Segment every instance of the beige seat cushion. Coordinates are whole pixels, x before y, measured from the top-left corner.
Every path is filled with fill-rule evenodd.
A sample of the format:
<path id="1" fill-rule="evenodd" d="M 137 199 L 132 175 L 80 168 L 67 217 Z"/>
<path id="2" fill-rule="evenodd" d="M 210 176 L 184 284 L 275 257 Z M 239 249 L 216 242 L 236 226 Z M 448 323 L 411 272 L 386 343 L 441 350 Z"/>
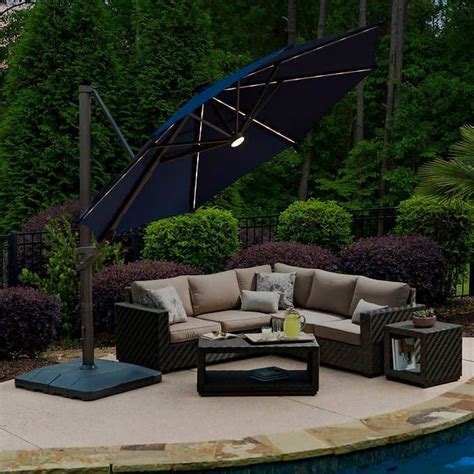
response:
<path id="1" fill-rule="evenodd" d="M 296 272 L 296 277 L 294 289 L 294 301 L 295 305 L 300 306 L 306 306 L 311 289 L 313 280 L 314 273 L 314 269 L 305 268 L 287 265 L 282 263 L 276 263 L 274 267 L 275 272 L 285 273 Z"/>
<path id="2" fill-rule="evenodd" d="M 132 301 L 136 304 L 144 304 L 143 301 L 146 291 L 147 290 L 153 290 L 168 287 L 174 287 L 176 290 L 180 298 L 186 312 L 187 316 L 193 316 L 193 307 L 191 303 L 191 299 L 189 290 L 188 275 L 184 275 L 172 278 L 143 281 L 137 281 L 132 283 L 131 286 Z"/>
<path id="3" fill-rule="evenodd" d="M 358 276 L 335 273 L 316 269 L 314 275 L 311 291 L 306 306 L 309 308 L 324 312 L 334 313 L 348 317 L 352 316 L 351 309 L 351 305 Z"/>
<path id="4" fill-rule="evenodd" d="M 355 324 L 349 319 L 345 319 L 341 321 L 319 323 L 314 326 L 314 333 L 316 337 L 323 338 L 353 345 L 361 345 L 360 326 Z"/>
<path id="5" fill-rule="evenodd" d="M 196 275 L 188 277 L 191 299 L 193 307 L 194 315 L 198 315 L 211 312 L 228 310 L 240 307 L 240 291 L 235 270 L 233 270 L 207 275 Z"/>
<path id="6" fill-rule="evenodd" d="M 357 281 L 354 292 L 353 298 L 351 304 L 351 314 L 352 314 L 360 300 L 363 299 L 368 302 L 380 305 L 391 307 L 403 306 L 407 304 L 410 294 L 410 286 L 405 283 L 379 280 L 360 276 Z"/>
<path id="7" fill-rule="evenodd" d="M 170 342 L 175 343 L 184 342 L 198 339 L 200 335 L 210 332 L 221 332 L 221 324 L 211 321 L 207 321 L 192 317 L 188 317 L 187 322 L 178 323 L 170 326 Z"/>
<path id="8" fill-rule="evenodd" d="M 270 273 L 272 270 L 270 265 L 262 265 L 260 266 L 251 267 L 249 268 L 235 269 L 240 290 L 245 290 L 256 291 L 256 272 L 265 273 Z"/>
<path id="9" fill-rule="evenodd" d="M 198 315 L 199 319 L 203 319 L 220 323 L 224 332 L 239 332 L 259 329 L 263 326 L 269 326 L 271 323 L 271 315 L 262 313 L 237 310 L 229 310 Z"/>

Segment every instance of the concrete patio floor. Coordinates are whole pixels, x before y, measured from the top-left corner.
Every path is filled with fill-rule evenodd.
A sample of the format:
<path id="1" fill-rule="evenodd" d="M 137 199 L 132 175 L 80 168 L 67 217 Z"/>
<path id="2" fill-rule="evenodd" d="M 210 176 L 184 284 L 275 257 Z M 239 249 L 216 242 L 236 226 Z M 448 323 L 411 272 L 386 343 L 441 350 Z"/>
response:
<path id="1" fill-rule="evenodd" d="M 474 376 L 474 338 L 463 338 L 463 377 L 456 382 L 426 389 L 388 381 L 383 377 L 368 379 L 360 375 L 322 367 L 320 371 L 320 391 L 315 397 L 218 397 L 200 398 L 196 391 L 196 373 L 194 369 L 163 375 L 163 383 L 92 402 L 84 402 L 17 389 L 11 381 L 0 384 L 0 450 L 152 444 L 193 442 L 223 439 L 234 439 L 266 433 L 276 433 L 337 424 L 398 410 L 435 397 L 465 382 Z M 296 361 L 274 357 L 266 357 L 217 365 L 212 368 L 224 366 L 228 369 L 264 367 L 274 365 L 286 368 L 299 367 L 303 364 Z"/>

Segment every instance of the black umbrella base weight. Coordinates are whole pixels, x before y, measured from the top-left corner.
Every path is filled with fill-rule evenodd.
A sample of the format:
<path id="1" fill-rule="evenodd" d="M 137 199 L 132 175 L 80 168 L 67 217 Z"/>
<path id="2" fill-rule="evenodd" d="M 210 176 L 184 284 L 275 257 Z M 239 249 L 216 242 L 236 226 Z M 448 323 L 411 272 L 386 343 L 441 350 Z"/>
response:
<path id="1" fill-rule="evenodd" d="M 83 360 L 75 360 L 70 362 L 39 368 L 15 378 L 15 387 L 86 401 L 91 401 L 161 382 L 161 372 L 132 364 L 102 360 L 95 360 L 95 368 L 89 369 L 81 369 Z"/>

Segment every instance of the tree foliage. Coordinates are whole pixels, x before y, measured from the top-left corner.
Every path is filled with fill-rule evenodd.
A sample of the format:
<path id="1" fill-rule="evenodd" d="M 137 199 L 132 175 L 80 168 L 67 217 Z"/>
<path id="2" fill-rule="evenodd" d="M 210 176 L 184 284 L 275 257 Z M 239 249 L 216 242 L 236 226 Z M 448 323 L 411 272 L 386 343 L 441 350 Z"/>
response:
<path id="1" fill-rule="evenodd" d="M 77 86 L 82 83 L 95 83 L 134 150 L 205 82 L 214 80 L 286 44 L 287 0 L 233 0 L 37 0 L 36 5 L 28 10 L 15 12 L 0 34 L 0 59 L 9 67 L 0 71 L 0 223 L 3 232 L 16 227 L 39 210 L 78 196 L 78 128 Z M 389 48 L 390 0 L 367 1 L 367 24 L 386 19 L 377 48 L 377 69 L 364 80 L 364 138 L 355 145 L 356 115 L 356 94 L 353 90 L 316 125 L 311 136 L 295 150 L 288 150 L 242 178 L 215 198 L 214 203 L 238 214 L 260 214 L 280 212 L 296 199 L 303 155 L 310 150 L 313 156 L 308 186 L 308 198 L 334 200 L 349 208 L 396 204 L 410 196 L 419 182 L 418 168 L 427 162 L 446 158 L 451 145 L 459 140 L 459 127 L 473 119 L 474 66 L 471 47 L 474 42 L 474 3 L 467 0 L 412 0 L 407 4 L 402 79 L 398 86 L 400 102 L 389 124 L 390 142 L 384 147 L 386 94 Z M 103 186 L 127 161 L 114 136 L 96 108 L 93 119 L 93 183 L 96 190 Z M 326 34 L 334 34 L 356 27 L 358 22 L 358 2 L 331 0 L 327 5 Z M 316 38 L 320 4 L 312 0 L 298 0 L 296 14 L 297 42 Z M 380 168 L 383 161 L 391 164 L 383 177 L 387 194 L 380 196 Z"/>

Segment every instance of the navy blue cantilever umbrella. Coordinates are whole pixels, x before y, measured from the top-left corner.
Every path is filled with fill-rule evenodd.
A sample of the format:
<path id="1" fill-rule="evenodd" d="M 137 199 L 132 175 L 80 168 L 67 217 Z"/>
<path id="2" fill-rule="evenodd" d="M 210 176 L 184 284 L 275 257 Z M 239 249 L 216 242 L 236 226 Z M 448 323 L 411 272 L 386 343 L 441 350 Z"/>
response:
<path id="1" fill-rule="evenodd" d="M 98 195 L 80 218 L 80 222 L 93 230 L 99 240 L 113 232 L 119 233 L 159 219 L 192 211 L 210 199 L 218 192 L 254 168 L 288 147 L 295 145 L 304 138 L 318 120 L 342 97 L 374 69 L 376 40 L 381 24 L 376 25 L 284 48 L 201 90 L 154 133 L 125 170 Z"/>

